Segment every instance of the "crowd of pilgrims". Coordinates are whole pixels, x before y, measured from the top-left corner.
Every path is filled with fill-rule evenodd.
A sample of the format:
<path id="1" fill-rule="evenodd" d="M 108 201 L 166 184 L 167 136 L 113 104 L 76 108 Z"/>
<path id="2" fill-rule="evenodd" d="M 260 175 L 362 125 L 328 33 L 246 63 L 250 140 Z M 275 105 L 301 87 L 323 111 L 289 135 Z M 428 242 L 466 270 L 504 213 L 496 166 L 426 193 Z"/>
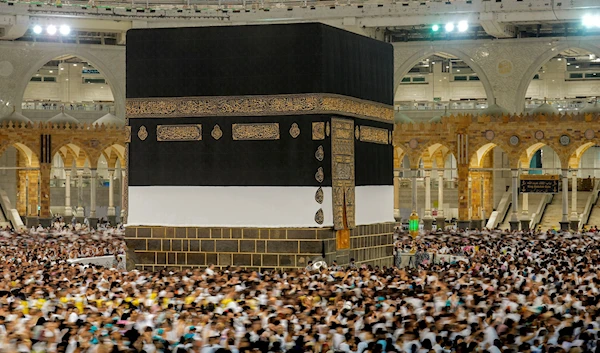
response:
<path id="1" fill-rule="evenodd" d="M 231 268 L 217 269 L 213 266 L 180 270 L 132 271 L 69 263 L 69 258 L 96 255 L 115 255 L 125 251 L 122 229 L 109 228 L 99 231 L 63 227 L 55 230 L 35 229 L 23 232 L 1 231 L 2 279 L 0 283 L 0 352 L 65 352 L 108 353 L 112 352 L 181 353 L 327 353 L 556 352 L 599 352 L 600 307 L 600 251 L 597 233 L 538 233 L 487 231 L 447 231 L 423 235 L 414 242 L 407 234 L 398 234 L 399 245 L 413 250 L 451 253 L 459 250 L 469 261 L 440 263 L 424 262 L 410 268 L 374 267 L 352 263 L 349 267 L 331 266 L 327 268 L 261 272 Z"/>

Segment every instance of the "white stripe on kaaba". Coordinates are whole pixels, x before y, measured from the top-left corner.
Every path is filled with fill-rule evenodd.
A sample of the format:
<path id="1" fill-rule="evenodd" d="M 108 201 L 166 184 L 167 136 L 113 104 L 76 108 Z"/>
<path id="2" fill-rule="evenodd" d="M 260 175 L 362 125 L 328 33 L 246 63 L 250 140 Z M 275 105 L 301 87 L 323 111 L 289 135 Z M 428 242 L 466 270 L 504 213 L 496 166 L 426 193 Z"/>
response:
<path id="1" fill-rule="evenodd" d="M 320 205 L 315 200 L 316 187 L 236 187 L 170 186 L 129 186 L 129 194 L 128 225 L 137 226 L 177 226 L 218 227 L 329 227 L 333 226 L 331 187 L 323 187 L 324 201 Z M 315 214 L 321 207 L 324 212 L 324 222 L 321 226 L 315 222 Z"/>
<path id="2" fill-rule="evenodd" d="M 356 204 L 355 209 L 355 217 L 356 225 L 364 225 L 388 222 L 394 222 L 393 211 L 393 186 L 382 185 L 384 186 L 357 186 L 355 189 L 355 200 Z"/>

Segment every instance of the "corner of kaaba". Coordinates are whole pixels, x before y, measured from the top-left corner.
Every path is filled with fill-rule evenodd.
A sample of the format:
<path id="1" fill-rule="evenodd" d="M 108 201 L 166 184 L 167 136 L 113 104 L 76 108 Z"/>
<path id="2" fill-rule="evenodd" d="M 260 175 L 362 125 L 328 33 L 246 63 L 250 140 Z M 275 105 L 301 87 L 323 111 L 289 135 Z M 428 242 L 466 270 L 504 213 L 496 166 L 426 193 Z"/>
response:
<path id="1" fill-rule="evenodd" d="M 393 265 L 393 158 L 392 135 L 394 125 L 393 96 L 393 45 L 317 23 L 303 24 L 130 30 L 127 34 L 126 63 L 127 72 L 128 172 L 127 198 L 129 207 L 126 234 L 127 245 L 135 251 L 139 269 L 186 268 L 210 265 L 268 269 L 304 267 L 316 257 L 343 265 L 354 259 L 358 265 L 389 266 Z"/>

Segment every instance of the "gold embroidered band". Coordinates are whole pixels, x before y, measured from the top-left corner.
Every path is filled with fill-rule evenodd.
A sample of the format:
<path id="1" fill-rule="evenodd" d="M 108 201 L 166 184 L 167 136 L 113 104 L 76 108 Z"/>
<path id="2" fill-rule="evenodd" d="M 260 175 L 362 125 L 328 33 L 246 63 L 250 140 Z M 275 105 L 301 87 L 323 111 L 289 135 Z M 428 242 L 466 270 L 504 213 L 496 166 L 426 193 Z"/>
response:
<path id="1" fill-rule="evenodd" d="M 295 95 L 243 96 L 209 97 L 154 98 L 131 98 L 126 100 L 126 114 L 128 118 L 196 117 L 215 116 L 257 116 L 282 115 L 333 114 L 348 116 L 366 119 L 393 123 L 394 112 L 393 107 L 379 103 L 333 94 L 299 94 Z"/>
<path id="2" fill-rule="evenodd" d="M 359 134 L 360 141 L 381 144 L 388 144 L 389 142 L 388 133 L 387 129 L 378 128 L 367 126 L 361 126 L 360 129 L 360 136 Z"/>
<path id="3" fill-rule="evenodd" d="M 280 138 L 279 125 L 278 123 L 249 123 L 245 124 L 232 124 L 232 134 L 233 140 L 277 140 Z"/>
<path id="4" fill-rule="evenodd" d="M 157 125 L 157 141 L 197 141 L 202 140 L 202 127 L 199 123 L 194 125 Z"/>

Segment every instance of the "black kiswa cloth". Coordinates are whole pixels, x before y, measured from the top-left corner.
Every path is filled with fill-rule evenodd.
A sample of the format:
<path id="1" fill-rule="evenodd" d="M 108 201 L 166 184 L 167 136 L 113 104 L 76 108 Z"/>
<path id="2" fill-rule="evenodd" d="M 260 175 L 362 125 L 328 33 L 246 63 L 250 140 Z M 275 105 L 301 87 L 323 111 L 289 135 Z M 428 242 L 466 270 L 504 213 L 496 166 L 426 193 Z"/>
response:
<path id="1" fill-rule="evenodd" d="M 393 48 L 391 44 L 369 38 L 319 23 L 224 26 L 189 28 L 150 29 L 136 29 L 127 31 L 126 74 L 127 98 L 223 96 L 268 95 L 320 93 L 337 94 L 385 104 L 393 106 Z M 169 67 L 169 70 L 156 70 L 162 67 Z"/>

